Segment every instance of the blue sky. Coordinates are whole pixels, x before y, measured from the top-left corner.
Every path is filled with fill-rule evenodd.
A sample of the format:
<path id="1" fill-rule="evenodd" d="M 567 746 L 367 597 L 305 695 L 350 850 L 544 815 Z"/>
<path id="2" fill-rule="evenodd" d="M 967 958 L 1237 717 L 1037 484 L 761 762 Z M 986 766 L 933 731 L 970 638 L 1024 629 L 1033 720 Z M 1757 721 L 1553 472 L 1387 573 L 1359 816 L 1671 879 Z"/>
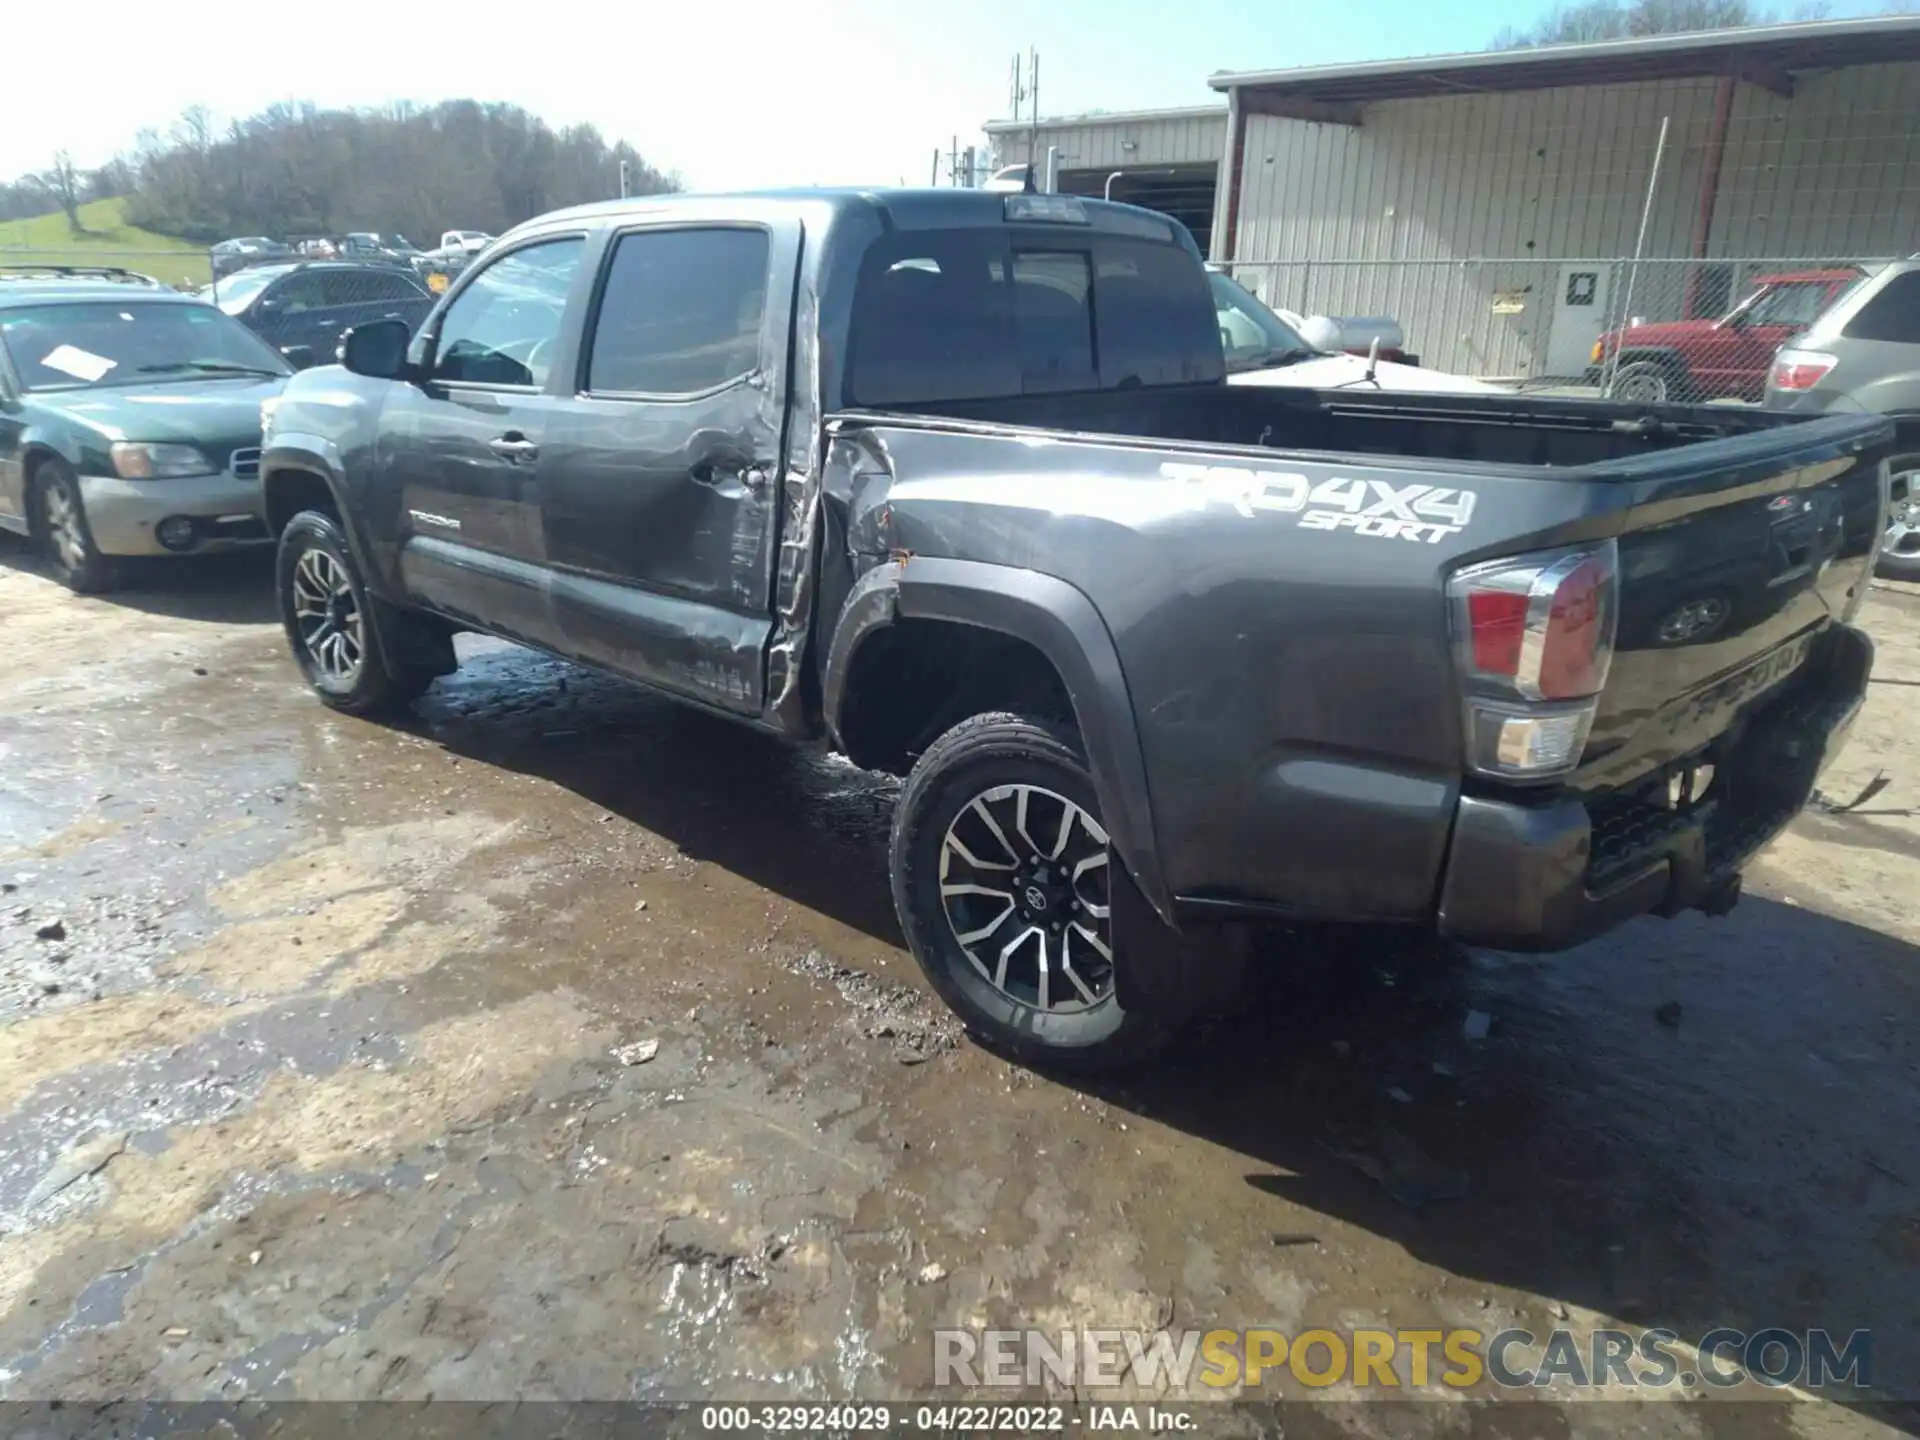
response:
<path id="1" fill-rule="evenodd" d="M 925 183 L 934 146 L 977 137 L 981 121 L 1005 114 L 1009 57 L 1033 44 L 1041 51 L 1043 113 L 1209 103 L 1208 73 L 1480 49 L 1503 24 L 1527 25 L 1548 7 L 1542 0 L 1189 0 L 1176 4 L 1131 0 L 985 0 L 943 5 L 921 0 L 735 0 L 691 6 L 568 0 L 459 0 L 455 4 L 374 6 L 367 0 L 334 0 L 320 8 L 155 7 L 147 0 L 89 0 L 82 23 L 58 0 L 18 0 L 5 21 L 10 56 L 62 55 L 61 64 L 10 66 L 7 124 L 0 126 L 0 177 L 46 166 L 55 148 L 94 164 L 194 103 L 231 118 L 286 98 L 355 105 L 464 96 L 517 102 L 557 123 L 591 121 L 702 189 L 808 183 Z M 96 50 L 87 36 L 114 36 Z"/>

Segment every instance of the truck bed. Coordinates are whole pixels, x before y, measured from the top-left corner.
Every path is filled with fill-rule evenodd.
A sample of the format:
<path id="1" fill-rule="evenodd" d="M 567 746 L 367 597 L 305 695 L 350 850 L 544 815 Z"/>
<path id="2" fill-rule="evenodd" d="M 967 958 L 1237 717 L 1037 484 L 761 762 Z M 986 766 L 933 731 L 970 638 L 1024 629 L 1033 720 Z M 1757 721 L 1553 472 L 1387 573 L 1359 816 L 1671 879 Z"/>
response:
<path id="1" fill-rule="evenodd" d="M 1180 854 L 1208 855 L 1215 889 L 1252 894 L 1282 852 L 1315 913 L 1427 914 L 1459 798 L 1477 794 L 1524 805 L 1582 804 L 1619 834 L 1617 874 L 1630 872 L 1643 792 L 1685 767 L 1723 755 L 1758 714 L 1831 665 L 1855 666 L 1858 657 L 1831 655 L 1823 633 L 1858 606 L 1878 540 L 1889 425 L 1871 416 L 1793 423 L 1753 410 L 1605 405 L 1523 397 L 1362 395 L 1219 386 L 1030 396 L 839 416 L 833 427 L 867 475 L 848 519 L 855 550 L 963 559 L 988 551 L 1076 585 L 1108 620 L 1141 720 L 1149 770 L 1183 777 L 1157 810 L 1179 890 L 1202 876 L 1178 874 Z M 1466 564 L 1613 537 L 1619 549 L 1618 629 L 1611 669 L 1578 770 L 1533 790 L 1461 774 L 1462 704 L 1445 592 L 1449 575 Z M 1754 787 L 1754 831 L 1765 830 L 1772 804 Z M 1353 527 L 1363 501 L 1385 519 Z"/>

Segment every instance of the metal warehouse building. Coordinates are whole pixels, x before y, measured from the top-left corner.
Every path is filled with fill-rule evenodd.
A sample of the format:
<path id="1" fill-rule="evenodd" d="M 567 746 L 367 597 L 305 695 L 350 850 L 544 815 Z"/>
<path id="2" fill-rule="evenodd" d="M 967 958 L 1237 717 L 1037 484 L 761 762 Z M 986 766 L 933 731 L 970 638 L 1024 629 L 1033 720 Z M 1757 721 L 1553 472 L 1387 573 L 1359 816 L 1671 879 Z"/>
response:
<path id="1" fill-rule="evenodd" d="M 1062 189 L 1096 194 L 1115 170 L 1114 196 L 1152 205 L 1152 170 L 1182 171 L 1197 189 L 1208 166 L 1188 148 L 1219 125 L 1218 178 L 1203 244 L 1273 305 L 1308 313 L 1394 315 L 1429 366 L 1521 378 L 1579 375 L 1598 334 L 1630 317 L 1657 320 L 1721 314 L 1764 274 L 1832 267 L 1920 252 L 1920 17 L 1903 15 L 1330 67 L 1214 75 L 1209 83 L 1227 96 L 1226 113 L 1200 110 L 1041 122 L 1039 155 L 1054 147 Z M 1024 159 L 1025 129 L 989 127 L 1006 159 Z M 1633 263 L 1645 210 L 1644 260 Z"/>

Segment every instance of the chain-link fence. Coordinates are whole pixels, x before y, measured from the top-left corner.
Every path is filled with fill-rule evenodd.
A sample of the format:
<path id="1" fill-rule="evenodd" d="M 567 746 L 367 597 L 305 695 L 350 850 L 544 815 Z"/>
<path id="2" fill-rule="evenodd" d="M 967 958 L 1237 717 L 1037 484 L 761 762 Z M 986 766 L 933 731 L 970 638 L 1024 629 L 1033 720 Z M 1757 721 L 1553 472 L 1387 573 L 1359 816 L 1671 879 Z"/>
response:
<path id="1" fill-rule="evenodd" d="M 1611 386 L 1612 393 L 1652 400 L 1759 399 L 1773 353 L 1881 259 L 1817 257 L 1689 260 L 1656 259 L 1430 260 L 1328 260 L 1232 264 L 1233 277 L 1275 309 L 1299 315 L 1391 317 L 1403 331 L 1405 348 L 1429 369 L 1540 385 Z"/>

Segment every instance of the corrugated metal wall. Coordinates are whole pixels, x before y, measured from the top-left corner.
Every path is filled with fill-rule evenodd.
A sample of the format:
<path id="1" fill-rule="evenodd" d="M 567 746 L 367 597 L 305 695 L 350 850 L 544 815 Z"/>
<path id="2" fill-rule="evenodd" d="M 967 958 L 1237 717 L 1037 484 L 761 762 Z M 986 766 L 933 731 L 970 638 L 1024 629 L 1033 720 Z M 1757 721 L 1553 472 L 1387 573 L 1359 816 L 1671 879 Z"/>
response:
<path id="1" fill-rule="evenodd" d="M 1038 145 L 1043 160 L 1049 145 L 1059 148 L 1058 164 L 1063 168 L 1108 170 L 1193 163 L 1219 163 L 1225 152 L 1225 111 L 1133 120 L 1126 117 L 1089 117 L 1080 121 L 1041 122 Z M 1028 134 L 1027 130 L 991 132 L 999 166 L 1024 162 L 1027 158 Z"/>
<path id="2" fill-rule="evenodd" d="M 1235 270 L 1272 304 L 1305 312 L 1395 315 L 1431 364 L 1486 373 L 1542 374 L 1551 302 L 1563 259 L 1603 259 L 1632 254 L 1663 116 L 1671 122 L 1647 236 L 1648 257 L 1692 256 L 1719 81 L 1700 79 L 1377 103 L 1367 107 L 1359 128 L 1250 115 L 1247 125 Z M 1873 258 L 1920 250 L 1920 65 L 1871 66 L 1800 78 L 1791 100 L 1744 83 L 1736 88 L 1708 249 L 1712 257 Z M 1633 308 L 1660 318 L 1680 315 L 1691 280 L 1669 265 L 1662 290 L 1643 280 Z"/>
<path id="3" fill-rule="evenodd" d="M 1736 91 L 1710 251 L 1713 255 L 1892 255 L 1920 250 L 1920 64 L 1870 66 L 1801 78 L 1791 101 L 1744 84 Z"/>

